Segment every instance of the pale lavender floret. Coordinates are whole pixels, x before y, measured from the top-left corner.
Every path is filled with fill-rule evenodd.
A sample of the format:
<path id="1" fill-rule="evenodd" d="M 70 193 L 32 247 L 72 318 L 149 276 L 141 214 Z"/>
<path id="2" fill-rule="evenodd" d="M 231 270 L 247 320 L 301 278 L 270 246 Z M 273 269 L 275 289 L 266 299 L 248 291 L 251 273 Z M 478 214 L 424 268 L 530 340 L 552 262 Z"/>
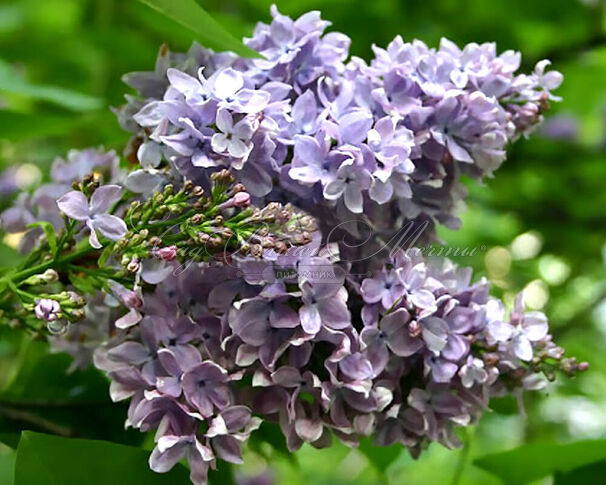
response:
<path id="1" fill-rule="evenodd" d="M 239 464 L 243 463 L 241 447 L 241 443 L 247 440 L 251 432 L 258 428 L 261 423 L 261 419 L 251 417 L 251 411 L 247 406 L 237 405 L 226 408 L 220 413 L 213 418 L 205 435 L 218 458 L 231 463 Z"/>
<path id="2" fill-rule="evenodd" d="M 234 123 L 232 115 L 226 109 L 219 109 L 216 120 L 217 128 L 221 131 L 212 136 L 211 143 L 211 147 L 216 153 L 223 154 L 227 154 L 232 157 L 238 159 L 246 160 L 252 148 L 251 139 L 254 129 L 250 121 L 244 118 L 236 123 Z"/>
<path id="3" fill-rule="evenodd" d="M 126 234 L 127 230 L 125 222 L 117 216 L 106 213 L 111 209 L 113 205 L 120 201 L 122 194 L 121 186 L 113 185 L 102 186 L 95 190 L 89 202 L 84 194 L 78 191 L 72 191 L 64 195 L 57 201 L 57 205 L 62 212 L 72 219 L 79 221 L 84 222 L 90 230 L 90 234 L 89 241 L 92 247 L 98 249 L 102 247 L 97 235 L 97 231 L 107 238 L 115 241 L 121 239 Z"/>
<path id="4" fill-rule="evenodd" d="M 182 377 L 183 392 L 188 402 L 204 417 L 208 417 L 212 415 L 215 409 L 222 411 L 230 402 L 229 391 L 227 385 L 229 378 L 226 371 L 216 364 L 210 361 L 205 361 L 194 367 L 187 370 Z"/>
<path id="5" fill-rule="evenodd" d="M 115 151 L 105 152 L 101 150 L 93 149 L 85 150 L 70 150 L 67 155 L 66 160 L 58 157 L 53 163 L 51 169 L 51 178 L 56 182 L 69 185 L 74 181 L 80 181 L 86 175 L 92 174 L 96 170 L 102 171 L 105 170 L 116 171 L 119 160 Z"/>
<path id="6" fill-rule="evenodd" d="M 292 179 L 308 184 L 313 184 L 320 181 L 324 187 L 335 178 L 338 166 L 342 163 L 345 157 L 341 154 L 329 151 L 329 144 L 327 139 L 323 136 L 323 132 L 320 132 L 317 137 L 302 135 L 298 135 L 294 137 L 294 153 L 293 162 L 288 173 Z"/>
<path id="7" fill-rule="evenodd" d="M 200 442 L 196 435 L 191 435 L 165 435 L 159 438 L 153 451 L 149 459 L 149 464 L 151 469 L 159 473 L 165 473 L 172 469 L 176 464 L 184 458 L 186 458 L 190 467 L 190 479 L 193 485 L 202 485 L 207 483 L 206 477 L 210 464 L 215 459 L 211 449 Z"/>
<path id="8" fill-rule="evenodd" d="M 524 312 L 522 295 L 518 295 L 511 317 L 513 328 L 511 339 L 509 343 L 510 350 L 518 358 L 524 361 L 528 361 L 532 360 L 534 354 L 533 349 L 533 342 L 541 341 L 548 333 L 548 325 L 546 316 L 540 312 Z"/>
<path id="9" fill-rule="evenodd" d="M 324 197 L 328 200 L 336 200 L 342 198 L 346 207 L 353 213 L 362 213 L 363 209 L 363 191 L 369 189 L 371 182 L 370 172 L 358 164 L 352 159 L 342 163 L 338 169 L 334 178 L 324 187 L 323 192 Z"/>
<path id="10" fill-rule="evenodd" d="M 466 362 L 460 369 L 459 374 L 461 377 L 461 382 L 465 388 L 471 388 L 475 383 L 482 384 L 487 381 L 489 376 L 485 368 L 484 363 L 481 359 L 469 355 Z"/>
<path id="11" fill-rule="evenodd" d="M 343 287 L 344 277 L 337 272 L 329 260 L 322 258 L 306 258 L 298 263 L 299 281 L 299 286 L 301 290 L 301 300 L 302 304 L 299 311 L 301 326 L 307 334 L 314 335 L 324 326 L 337 330 L 351 326 L 351 316 L 347 306 L 347 292 Z"/>

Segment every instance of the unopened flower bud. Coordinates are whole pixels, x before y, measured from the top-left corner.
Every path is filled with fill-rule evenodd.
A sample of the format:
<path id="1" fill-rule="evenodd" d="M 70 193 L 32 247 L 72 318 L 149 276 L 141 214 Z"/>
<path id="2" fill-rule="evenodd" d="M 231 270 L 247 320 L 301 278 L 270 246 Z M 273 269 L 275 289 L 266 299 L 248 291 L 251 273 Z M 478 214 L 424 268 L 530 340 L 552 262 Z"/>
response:
<path id="1" fill-rule="evenodd" d="M 150 246 L 155 247 L 160 246 L 162 243 L 161 239 L 159 237 L 155 236 L 153 236 L 149 241 Z"/>
<path id="2" fill-rule="evenodd" d="M 127 270 L 130 272 L 134 273 L 138 271 L 140 267 L 140 263 L 138 259 L 137 258 L 133 258 L 128 264 L 127 266 Z"/>
<path id="3" fill-rule="evenodd" d="M 288 246 L 282 241 L 277 241 L 274 246 L 274 248 L 277 252 L 282 254 L 287 252 L 288 248 Z"/>
<path id="4" fill-rule="evenodd" d="M 202 214 L 198 213 L 196 214 L 194 214 L 190 219 L 191 223 L 196 225 L 199 224 L 204 221 L 204 217 Z"/>
<path id="5" fill-rule="evenodd" d="M 34 311 L 36 318 L 50 322 L 54 321 L 58 319 L 58 315 L 61 310 L 61 306 L 56 300 L 44 298 L 37 301 Z"/>
<path id="6" fill-rule="evenodd" d="M 123 302 L 126 307 L 131 308 L 141 308 L 143 304 L 143 301 L 139 295 L 134 291 L 129 289 L 118 283 L 114 281 L 110 280 L 109 285 L 111 292 L 119 299 Z"/>
<path id="7" fill-rule="evenodd" d="M 589 363 L 587 362 L 580 362 L 577 367 L 578 370 L 582 372 L 588 370 L 589 366 Z"/>
<path id="8" fill-rule="evenodd" d="M 249 193 L 247 192 L 237 192 L 232 198 L 234 207 L 244 208 L 249 206 L 250 204 L 251 197 Z"/>
<path id="9" fill-rule="evenodd" d="M 177 255 L 177 246 L 171 245 L 172 246 L 167 246 L 157 249 L 153 250 L 153 255 L 158 258 L 165 261 L 171 261 L 175 259 Z"/>
<path id="10" fill-rule="evenodd" d="M 499 361 L 500 359 L 498 354 L 491 352 L 483 355 L 484 362 L 488 365 L 496 365 Z"/>
<path id="11" fill-rule="evenodd" d="M 408 328 L 409 334 L 411 337 L 415 338 L 420 336 L 422 332 L 422 329 L 418 321 L 414 320 L 408 324 Z"/>
<path id="12" fill-rule="evenodd" d="M 42 275 L 43 278 L 46 283 L 52 283 L 58 281 L 59 277 L 58 273 L 53 269 L 49 267 Z"/>
<path id="13" fill-rule="evenodd" d="M 82 309 L 76 309 L 72 311 L 70 315 L 72 319 L 78 321 L 78 320 L 82 320 L 85 316 L 85 311 Z"/>
<path id="14" fill-rule="evenodd" d="M 251 255 L 255 257 L 261 257 L 263 254 L 263 247 L 259 244 L 255 244 L 251 245 Z"/>

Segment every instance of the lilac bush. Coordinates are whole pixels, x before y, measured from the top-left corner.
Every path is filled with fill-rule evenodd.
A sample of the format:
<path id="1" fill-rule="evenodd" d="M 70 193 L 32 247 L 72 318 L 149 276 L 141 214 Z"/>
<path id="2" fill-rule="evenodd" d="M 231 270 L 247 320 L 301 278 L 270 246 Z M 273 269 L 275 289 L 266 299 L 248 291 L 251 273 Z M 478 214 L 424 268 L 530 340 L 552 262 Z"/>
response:
<path id="1" fill-rule="evenodd" d="M 121 125 L 132 133 L 123 164 L 114 152 L 76 150 L 53 164 L 52 181 L 18 197 L 14 206 L 1 215 L 5 231 L 27 231 L 20 246 L 29 255 L 25 265 L 0 278 L 4 316 L 35 334 L 50 332 L 53 350 L 72 353 L 75 367 L 93 364 L 109 376 L 111 399 L 130 401 L 126 425 L 155 433 L 155 446 L 149 461 L 151 469 L 164 473 L 186 458 L 194 484 L 206 483 L 208 470 L 221 467 L 220 460 L 242 464 L 242 446 L 260 426 L 278 426 L 291 452 L 308 443 L 321 449 L 337 439 L 352 447 L 368 436 L 378 447 L 401 443 L 415 458 L 432 442 L 458 447 L 455 428 L 476 422 L 494 397 L 540 388 L 559 370 L 571 375 L 588 367 L 565 354 L 551 339 L 545 314 L 525 310 L 521 294 L 510 311 L 491 295 L 485 278 L 473 283 L 471 271 L 444 260 L 430 260 L 400 239 L 402 227 L 420 228 L 414 242 L 434 241 L 436 224 L 458 227 L 455 210 L 466 196 L 459 179 L 463 173 L 479 179 L 493 174 L 505 158 L 506 145 L 537 127 L 563 77 L 541 60 L 531 74 L 518 73 L 521 55 L 510 50 L 497 56 L 495 44 L 470 44 L 461 49 L 444 38 L 436 50 L 417 40 L 407 44 L 399 36 L 384 49 L 374 46 L 375 58 L 369 62 L 348 55 L 349 39 L 341 33 L 323 33 L 329 24 L 313 11 L 293 20 L 272 9 L 272 24 L 259 24 L 246 44 L 261 56 L 250 60 L 228 53 L 215 53 L 195 44 L 185 55 L 162 48 L 154 71 L 127 74 L 124 81 L 138 92 L 116 111 Z"/>

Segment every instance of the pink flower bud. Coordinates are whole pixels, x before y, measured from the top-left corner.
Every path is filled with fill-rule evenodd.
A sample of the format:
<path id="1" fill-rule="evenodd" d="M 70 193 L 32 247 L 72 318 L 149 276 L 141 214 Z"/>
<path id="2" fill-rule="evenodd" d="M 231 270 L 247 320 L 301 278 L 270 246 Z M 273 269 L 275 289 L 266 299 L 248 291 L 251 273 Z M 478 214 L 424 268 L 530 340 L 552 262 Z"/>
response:
<path id="1" fill-rule="evenodd" d="M 243 208 L 245 208 L 249 206 L 251 197 L 249 193 L 247 192 L 239 192 L 234 195 L 232 199 L 233 201 L 233 206 Z"/>
<path id="2" fill-rule="evenodd" d="M 128 290 L 122 295 L 122 299 L 125 305 L 129 308 L 140 308 L 143 304 L 142 299 L 138 296 L 136 292 Z"/>
<path id="3" fill-rule="evenodd" d="M 419 323 L 415 320 L 413 320 L 408 324 L 408 328 L 409 334 L 411 337 L 415 338 L 420 336 L 422 332 L 422 328 Z"/>
<path id="4" fill-rule="evenodd" d="M 171 261 L 175 259 L 177 255 L 177 246 L 172 245 L 170 246 L 164 247 L 157 249 L 153 250 L 153 255 L 158 258 L 165 261 Z"/>
<path id="5" fill-rule="evenodd" d="M 143 306 L 143 301 L 141 297 L 135 291 L 131 290 L 116 282 L 110 280 L 109 285 L 111 290 L 113 294 L 123 302 L 126 307 L 131 308 L 139 308 Z"/>

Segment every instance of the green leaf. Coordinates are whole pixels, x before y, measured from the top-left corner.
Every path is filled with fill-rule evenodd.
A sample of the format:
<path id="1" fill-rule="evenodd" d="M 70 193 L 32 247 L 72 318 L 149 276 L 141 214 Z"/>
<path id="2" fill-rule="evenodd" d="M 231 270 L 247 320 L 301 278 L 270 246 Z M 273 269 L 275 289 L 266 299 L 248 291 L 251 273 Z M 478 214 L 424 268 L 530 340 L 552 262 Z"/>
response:
<path id="1" fill-rule="evenodd" d="M 56 86 L 32 84 L 21 78 L 21 77 L 10 64 L 0 59 L 0 90 L 9 93 L 51 103 L 73 111 L 84 111 L 95 110 L 101 108 L 103 104 L 100 99 Z"/>
<path id="2" fill-rule="evenodd" d="M 387 447 L 380 447 L 374 444 L 370 438 L 361 439 L 358 450 L 366 456 L 369 461 L 382 476 L 384 476 L 387 469 L 402 453 L 404 451 L 404 447 L 399 444 L 395 444 Z"/>
<path id="3" fill-rule="evenodd" d="M 258 53 L 247 47 L 228 32 L 218 23 L 194 0 L 139 0 L 142 2 L 197 34 L 200 40 L 207 46 L 219 50 L 225 50 L 232 51 L 245 57 L 259 57 Z"/>
<path id="4" fill-rule="evenodd" d="M 554 485 L 570 485 L 606 483 L 606 461 L 602 461 L 582 467 L 574 469 L 568 472 L 560 473 L 556 473 L 554 479 Z"/>
<path id="5" fill-rule="evenodd" d="M 63 438 L 25 431 L 22 435 L 17 452 L 15 467 L 15 485 L 69 485 L 80 484 L 111 485 L 131 485 L 135 484 L 164 485 L 185 484 L 189 483 L 187 470 L 179 464 L 171 471 L 165 474 L 159 474 L 150 470 L 148 463 L 149 452 L 138 448 L 102 441 Z"/>
<path id="6" fill-rule="evenodd" d="M 525 445 L 512 450 L 488 455 L 479 458 L 474 461 L 475 465 L 498 476 L 509 484 L 522 484 L 551 475 L 556 472 L 567 472 L 573 469 L 606 459 L 606 440 L 588 440 L 564 444 L 550 443 L 537 443 Z"/>
<path id="7" fill-rule="evenodd" d="M 279 426 L 273 423 L 263 422 L 261 425 L 251 436 L 248 443 L 250 447 L 266 458 L 271 458 L 264 452 L 264 446 L 269 444 L 271 448 L 289 461 L 293 466 L 298 466 L 296 455 L 288 450 L 286 439 Z"/>
<path id="8" fill-rule="evenodd" d="M 8 139 L 14 141 L 42 136 L 55 135 L 67 133 L 81 123 L 80 119 L 73 117 L 67 117 L 29 114 L 0 110 L 0 139 Z"/>
<path id="9" fill-rule="evenodd" d="M 41 227 L 44 232 L 51 251 L 54 254 L 57 248 L 57 240 L 55 230 L 52 224 L 48 222 L 44 221 L 38 221 L 25 226 L 28 228 Z"/>
<path id="10" fill-rule="evenodd" d="M 102 268 L 106 266 L 109 258 L 112 254 L 113 250 L 113 246 L 110 245 L 105 247 L 100 256 L 97 263 L 100 268 Z"/>
<path id="11" fill-rule="evenodd" d="M 13 485 L 14 469 L 16 454 L 13 450 L 8 452 L 0 452 L 0 482 L 3 485 Z"/>
<path id="12" fill-rule="evenodd" d="M 23 430 L 30 430 L 50 433 L 70 437 L 101 439 L 130 444 L 139 444 L 145 435 L 134 429 L 125 430 L 123 424 L 127 414 L 126 404 L 113 403 L 109 397 L 108 381 L 100 372 L 93 368 L 68 372 L 72 359 L 66 354 L 49 354 L 47 343 L 30 341 L 17 360 L 18 370 L 4 389 L 0 391 L 0 433 L 10 434 L 19 433 Z"/>

